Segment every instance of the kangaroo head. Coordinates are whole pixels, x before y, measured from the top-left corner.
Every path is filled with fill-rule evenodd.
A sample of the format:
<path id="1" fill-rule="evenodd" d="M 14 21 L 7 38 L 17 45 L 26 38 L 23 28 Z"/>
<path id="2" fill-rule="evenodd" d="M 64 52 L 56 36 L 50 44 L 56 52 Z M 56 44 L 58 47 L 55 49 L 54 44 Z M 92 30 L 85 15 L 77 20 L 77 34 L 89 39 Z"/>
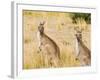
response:
<path id="1" fill-rule="evenodd" d="M 75 29 L 76 33 L 75 34 L 76 38 L 78 41 L 82 40 L 82 33 L 83 29 L 79 30 L 80 29 Z"/>
<path id="2" fill-rule="evenodd" d="M 38 27 L 38 32 L 39 30 L 40 34 L 44 33 L 44 26 L 45 22 L 41 23 L 40 23 Z"/>
<path id="3" fill-rule="evenodd" d="M 82 32 L 78 31 L 75 35 L 78 41 L 81 40 L 82 40 Z"/>

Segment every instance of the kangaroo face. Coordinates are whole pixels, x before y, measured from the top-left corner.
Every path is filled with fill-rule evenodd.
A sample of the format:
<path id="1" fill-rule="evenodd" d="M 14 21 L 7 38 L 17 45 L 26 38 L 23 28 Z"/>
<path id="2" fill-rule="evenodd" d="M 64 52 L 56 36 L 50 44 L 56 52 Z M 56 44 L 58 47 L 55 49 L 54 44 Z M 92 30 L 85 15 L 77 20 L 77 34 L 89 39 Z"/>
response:
<path id="1" fill-rule="evenodd" d="M 40 34 L 44 33 L 44 24 L 45 22 L 41 23 L 40 23 L 38 27 L 38 32 L 39 30 Z"/>
<path id="2" fill-rule="evenodd" d="M 78 31 L 75 35 L 78 41 L 82 40 L 82 32 L 80 31 Z"/>
<path id="3" fill-rule="evenodd" d="M 43 23 L 42 25 L 41 23 L 38 27 L 38 31 L 41 33 L 45 32 L 44 31 Z"/>

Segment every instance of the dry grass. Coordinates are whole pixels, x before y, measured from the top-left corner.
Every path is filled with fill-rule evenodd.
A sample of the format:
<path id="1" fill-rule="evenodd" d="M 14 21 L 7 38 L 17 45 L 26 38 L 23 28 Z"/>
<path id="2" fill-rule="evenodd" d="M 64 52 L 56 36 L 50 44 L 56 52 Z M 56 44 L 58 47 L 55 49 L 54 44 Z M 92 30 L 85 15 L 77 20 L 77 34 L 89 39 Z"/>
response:
<path id="1" fill-rule="evenodd" d="M 41 68 L 46 68 L 51 67 L 46 65 L 45 65 L 43 56 L 42 55 L 42 54 L 37 52 L 38 50 L 37 32 L 37 28 L 40 22 L 42 21 L 46 21 L 45 28 L 45 33 L 57 43 L 60 48 L 60 55 L 62 64 L 61 67 L 72 67 L 79 66 L 80 64 L 80 62 L 75 60 L 75 39 L 73 26 L 77 26 L 73 24 L 72 25 L 72 21 L 70 17 L 68 16 L 71 14 L 67 13 L 63 13 L 49 12 L 43 12 L 27 11 L 23 11 L 23 15 L 24 23 L 23 21 L 24 27 L 23 25 L 24 32 L 23 37 L 24 35 L 24 40 L 23 44 L 24 46 L 23 50 L 24 48 L 23 61 L 24 59 L 23 64 L 23 69 Z M 84 32 L 83 33 L 83 40 L 87 47 L 90 49 L 90 25 L 86 25 L 83 20 L 83 24 L 85 24 L 85 26 L 89 26 L 84 28 L 86 28 Z"/>

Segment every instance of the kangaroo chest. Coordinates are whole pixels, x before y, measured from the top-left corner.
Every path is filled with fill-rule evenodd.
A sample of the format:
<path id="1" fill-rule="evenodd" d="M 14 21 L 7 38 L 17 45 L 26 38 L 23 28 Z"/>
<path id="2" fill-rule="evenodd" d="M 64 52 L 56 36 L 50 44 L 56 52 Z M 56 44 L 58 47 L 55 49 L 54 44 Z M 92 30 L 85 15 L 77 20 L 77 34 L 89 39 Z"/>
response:
<path id="1" fill-rule="evenodd" d="M 84 49 L 84 48 L 80 42 L 76 41 L 76 55 L 81 59 L 83 59 L 87 57 L 86 52 Z"/>
<path id="2" fill-rule="evenodd" d="M 47 44 L 47 40 L 48 41 L 46 37 L 45 36 L 41 36 L 39 31 L 38 33 L 37 31 L 37 36 L 39 44 L 39 46 L 41 46 Z"/>
<path id="3" fill-rule="evenodd" d="M 79 50 L 80 52 L 79 48 L 79 44 L 76 38 L 75 45 L 76 55 L 79 55 Z"/>

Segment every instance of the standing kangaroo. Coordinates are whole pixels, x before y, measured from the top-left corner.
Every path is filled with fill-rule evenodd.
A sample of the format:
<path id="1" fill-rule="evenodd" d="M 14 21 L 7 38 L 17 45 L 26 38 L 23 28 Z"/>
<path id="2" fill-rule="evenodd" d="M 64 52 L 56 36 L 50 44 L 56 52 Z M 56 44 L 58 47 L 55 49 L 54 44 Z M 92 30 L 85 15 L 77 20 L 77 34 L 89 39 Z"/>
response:
<path id="1" fill-rule="evenodd" d="M 77 51 L 78 49 L 76 61 L 78 59 L 80 62 L 82 67 L 83 66 L 87 66 L 91 65 L 91 54 L 90 50 L 86 47 L 82 40 L 82 29 L 81 31 L 77 30 L 76 31 L 75 37 L 76 35 L 76 39 L 77 43 L 76 41 L 77 45 L 77 49 L 78 47 Z"/>
<path id="2" fill-rule="evenodd" d="M 45 65 L 50 66 L 56 67 L 59 66 L 60 54 L 60 50 L 57 44 L 49 37 L 44 33 L 44 24 L 45 22 L 41 23 L 40 23 L 38 27 L 38 33 L 37 37 L 38 35 L 39 45 L 39 50 L 42 52 L 45 59 Z"/>

